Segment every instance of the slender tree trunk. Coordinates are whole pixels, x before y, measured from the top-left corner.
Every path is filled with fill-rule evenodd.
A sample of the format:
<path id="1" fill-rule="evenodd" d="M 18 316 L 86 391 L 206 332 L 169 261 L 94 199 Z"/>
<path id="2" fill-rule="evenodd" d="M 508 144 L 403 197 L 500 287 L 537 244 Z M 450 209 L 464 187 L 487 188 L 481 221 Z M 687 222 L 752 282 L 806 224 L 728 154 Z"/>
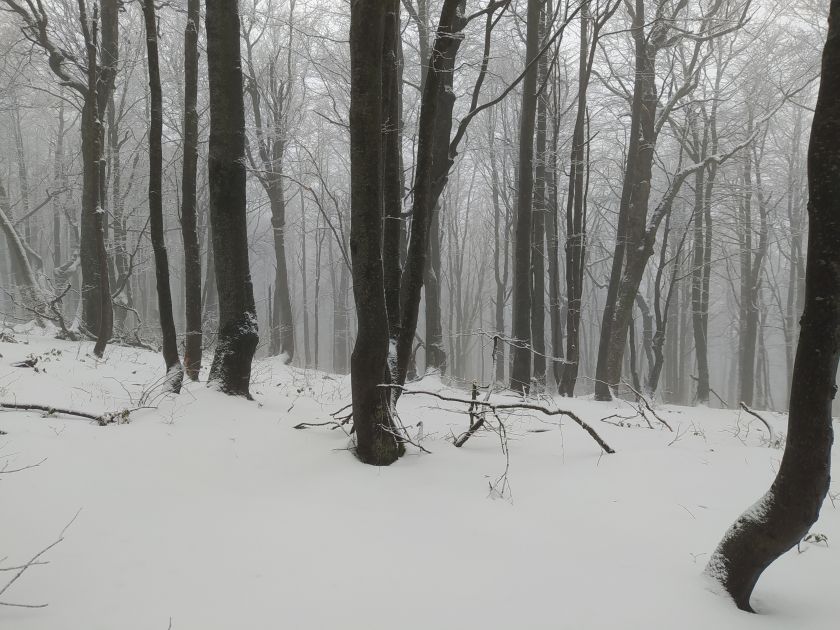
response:
<path id="1" fill-rule="evenodd" d="M 259 340 L 257 321 L 248 257 L 246 213 L 245 126 L 240 47 L 240 23 L 237 3 L 226 0 L 206 0 L 207 53 L 210 103 L 210 126 L 208 172 L 215 272 L 219 299 L 219 326 L 216 349 L 209 377 L 209 384 L 228 394 L 250 397 L 249 386 L 252 359 Z"/>
<path id="2" fill-rule="evenodd" d="M 56 137 L 53 172 L 55 185 L 64 188 L 65 166 L 64 140 L 65 132 L 64 101 L 60 99 L 58 117 L 58 129 Z M 53 245 L 53 270 L 63 264 L 62 253 L 62 223 L 61 216 L 64 210 L 64 203 L 68 193 L 65 191 L 57 194 L 53 204 L 52 237 Z M 54 280 L 58 280 L 54 270 L 53 275 Z"/>
<path id="3" fill-rule="evenodd" d="M 303 190 L 301 190 L 300 198 L 301 206 L 301 257 L 302 287 L 302 297 L 303 323 L 304 367 L 308 368 L 311 367 L 311 356 L 309 340 L 310 338 L 310 312 L 308 298 L 308 272 L 306 238 L 306 225 L 305 206 L 303 194 Z"/>
<path id="4" fill-rule="evenodd" d="M 545 281 L 547 189 L 546 181 L 547 165 L 547 126 L 548 96 L 547 89 L 548 55 L 542 54 L 538 62 L 538 84 L 542 88 L 537 98 L 535 162 L 531 256 L 532 261 L 531 268 L 531 335 L 534 352 L 533 359 L 534 381 L 540 389 L 544 390 L 546 385 L 545 305 Z M 544 3 L 540 12 L 540 42 L 546 37 L 546 13 Z"/>
<path id="5" fill-rule="evenodd" d="M 398 335 L 400 315 L 399 306 L 399 297 L 401 273 L 400 244 L 403 223 L 402 214 L 402 122 L 401 118 L 402 102 L 402 72 L 401 53 L 400 0 L 386 0 L 385 26 L 383 45 L 383 72 L 382 87 L 384 124 L 383 141 L 383 188 L 385 216 L 383 230 L 383 256 L 386 303 L 388 318 L 389 338 L 396 341 Z"/>
<path id="6" fill-rule="evenodd" d="M 397 371 L 395 379 L 396 383 L 404 383 L 412 354 L 430 242 L 429 235 L 434 214 L 434 208 L 446 183 L 449 167 L 449 144 L 455 95 L 453 88 L 453 76 L 456 56 L 463 39 L 462 31 L 466 23 L 465 0 L 444 0 L 421 101 L 413 202 L 411 235 L 400 287 L 400 328 L 397 343 Z"/>
<path id="7" fill-rule="evenodd" d="M 198 379 L 202 356 L 201 256 L 197 228 L 197 211 L 196 188 L 198 157 L 198 119 L 197 102 L 198 80 L 198 36 L 200 16 L 200 0 L 187 0 L 187 23 L 184 35 L 184 73 L 185 95 L 184 124 L 184 154 L 183 161 L 181 227 L 184 251 L 185 316 L 186 326 L 184 360 L 184 366 L 187 377 L 194 381 Z"/>
<path id="8" fill-rule="evenodd" d="M 183 370 L 179 356 L 173 311 L 169 272 L 168 255 L 165 240 L 162 200 L 162 140 L 163 118 L 162 95 L 159 62 L 156 12 L 153 0 L 143 0 L 142 6 L 145 24 L 150 95 L 149 162 L 150 173 L 148 191 L 150 222 L 150 234 L 155 262 L 155 270 L 159 317 L 162 335 L 162 350 L 167 372 L 167 388 L 179 394 L 183 377 Z"/>
<path id="9" fill-rule="evenodd" d="M 527 393 L 530 387 L 532 354 L 531 317 L 532 300 L 531 289 L 531 249 L 534 178 L 533 174 L 535 121 L 537 106 L 537 86 L 538 64 L 534 64 L 528 70 L 524 78 L 520 116 L 516 227 L 514 235 L 513 289 L 512 298 L 512 336 L 515 340 L 512 349 L 510 384 L 511 389 Z M 526 64 L 535 58 L 539 50 L 540 0 L 527 0 Z"/>
<path id="10" fill-rule="evenodd" d="M 807 254 L 805 310 L 802 317 L 791 390 L 786 448 L 776 477 L 770 489 L 758 502 L 739 517 L 726 533 L 710 560 L 705 572 L 720 583 L 741 610 L 751 610 L 750 596 L 762 572 L 781 555 L 801 541 L 817 518 L 830 484 L 830 465 L 833 436 L 831 409 L 840 354 L 840 248 L 840 181 L 836 176 L 840 163 L 840 42 L 840 0 L 831 0 L 828 33 L 822 61 L 822 78 L 813 121 L 808 157 L 809 204 L 810 227 Z"/>
<path id="11" fill-rule="evenodd" d="M 578 83 L 578 106 L 572 141 L 566 215 L 566 284 L 568 304 L 566 362 L 563 366 L 558 391 L 563 396 L 573 396 L 580 365 L 580 328 L 586 240 L 585 172 L 584 168 L 587 91 L 591 65 L 588 30 L 589 6 L 586 2 L 582 7 Z"/>

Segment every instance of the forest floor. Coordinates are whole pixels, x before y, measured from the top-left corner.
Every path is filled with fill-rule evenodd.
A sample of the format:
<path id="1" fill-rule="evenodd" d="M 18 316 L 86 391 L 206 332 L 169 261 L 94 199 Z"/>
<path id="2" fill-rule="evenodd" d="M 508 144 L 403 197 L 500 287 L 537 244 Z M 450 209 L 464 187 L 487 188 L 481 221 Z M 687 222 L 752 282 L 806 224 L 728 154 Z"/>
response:
<path id="1" fill-rule="evenodd" d="M 785 555 L 764 574 L 753 597 L 758 616 L 739 612 L 703 578 L 704 565 L 727 526 L 768 488 L 781 457 L 763 425 L 743 412 L 661 406 L 656 410 L 675 430 L 671 432 L 651 416 L 652 429 L 628 402 L 598 403 L 586 399 L 536 401 L 576 411 L 617 451 L 609 456 L 572 420 L 529 412 L 505 417 L 508 459 L 495 432 L 480 431 L 460 449 L 450 442 L 469 425 L 463 407 L 425 396 L 403 396 L 397 410 L 414 437 L 422 419 L 424 453 L 412 445 L 400 462 L 384 470 L 357 463 L 343 431 L 323 427 L 293 430 L 299 422 L 325 422 L 350 399 L 348 378 L 291 368 L 272 360 L 255 361 L 251 402 L 210 391 L 203 383 L 188 383 L 180 396 L 162 396 L 156 387 L 164 373 L 160 355 L 134 348 L 109 346 L 104 361 L 94 360 L 90 343 L 71 343 L 18 332 L 15 343 L 0 342 L 0 402 L 34 403 L 99 413 L 135 408 L 128 423 L 104 425 L 71 416 L 2 409 L 0 416 L 0 552 L 0 568 L 22 565 L 62 535 L 64 540 L 49 550 L 0 596 L 2 602 L 46 606 L 42 608 L 0 607 L 0 627 L 17 630 L 358 629 L 735 629 L 834 629 L 840 618 L 839 496 L 827 501 L 813 533 L 824 535 Z M 429 377 L 411 387 L 464 397 Z M 784 436 L 785 416 L 765 413 L 779 438 Z M 0 590 L 16 572 L 0 570 Z M 11 366 L 36 356 L 35 369 Z"/>

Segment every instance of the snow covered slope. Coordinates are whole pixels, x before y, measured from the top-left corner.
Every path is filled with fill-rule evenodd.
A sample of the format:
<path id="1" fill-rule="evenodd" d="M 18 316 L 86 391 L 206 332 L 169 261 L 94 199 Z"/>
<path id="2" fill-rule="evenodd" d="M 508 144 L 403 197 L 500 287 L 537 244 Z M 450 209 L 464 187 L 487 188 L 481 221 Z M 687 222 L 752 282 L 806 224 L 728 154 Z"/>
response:
<path id="1" fill-rule="evenodd" d="M 767 432 L 759 422 L 733 411 L 668 407 L 658 410 L 675 431 L 636 418 L 599 420 L 611 415 L 634 416 L 628 403 L 600 403 L 584 400 L 544 401 L 576 411 L 618 452 L 608 456 L 574 422 L 531 414 L 506 418 L 509 451 L 508 487 L 501 497 L 498 482 L 508 464 L 496 433 L 480 432 L 458 450 L 449 441 L 468 427 L 463 408 L 425 396 L 403 396 L 397 409 L 414 436 L 422 419 L 424 453 L 409 445 L 407 456 L 387 470 L 360 465 L 348 450 L 347 435 L 327 427 L 292 430 L 299 422 L 324 422 L 350 399 L 348 379 L 260 360 L 254 367 L 253 402 L 228 397 L 191 383 L 179 397 L 162 397 L 154 386 L 164 373 L 160 356 L 134 348 L 110 347 L 101 363 L 90 355 L 93 346 L 18 334 L 16 343 L 0 343 L 0 401 L 52 405 L 100 413 L 136 407 L 128 424 L 101 426 L 82 418 L 3 410 L 0 417 L 0 470 L 42 464 L 0 478 L 0 566 L 19 566 L 51 543 L 81 508 L 65 537 L 1 596 L 3 602 L 49 605 L 39 609 L 0 607 L 0 628 L 14 630 L 166 630 L 207 629 L 512 629 L 832 629 L 840 627 L 840 557 L 833 545 L 840 540 L 840 517 L 829 500 L 814 531 L 827 536 L 828 545 L 806 543 L 774 564 L 761 580 L 753 602 L 762 615 L 743 614 L 709 588 L 701 571 L 727 525 L 769 486 L 782 451 L 767 445 Z M 778 432 L 784 433 L 784 417 L 766 413 Z M 433 378 L 413 387 L 444 392 Z M 37 369 L 10 367 L 32 355 Z M 0 589 L 12 574 L 0 571 Z"/>

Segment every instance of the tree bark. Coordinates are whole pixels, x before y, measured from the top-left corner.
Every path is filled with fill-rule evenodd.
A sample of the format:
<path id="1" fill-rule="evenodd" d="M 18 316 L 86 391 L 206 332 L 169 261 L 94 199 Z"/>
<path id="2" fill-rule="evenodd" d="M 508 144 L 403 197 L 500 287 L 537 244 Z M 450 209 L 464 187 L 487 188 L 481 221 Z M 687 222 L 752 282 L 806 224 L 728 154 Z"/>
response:
<path id="1" fill-rule="evenodd" d="M 522 102 L 520 112 L 519 143 L 519 158 L 517 182 L 517 209 L 514 238 L 512 312 L 512 336 L 514 341 L 511 353 L 510 388 L 516 391 L 527 393 L 530 389 L 532 352 L 531 319 L 532 298 L 531 291 L 531 251 L 534 178 L 533 174 L 535 121 L 537 106 L 537 86 L 538 64 L 533 64 L 528 68 L 523 81 Z M 539 50 L 540 0 L 527 0 L 526 65 L 535 58 Z"/>
<path id="2" fill-rule="evenodd" d="M 219 301 L 219 324 L 216 349 L 209 376 L 209 384 L 225 393 L 250 397 L 249 386 L 252 359 L 259 339 L 253 291 L 249 266 L 246 215 L 245 128 L 240 46 L 240 24 L 238 4 L 230 0 L 206 0 L 206 22 L 210 107 L 210 126 L 208 172 L 215 272 Z"/>
<path id="3" fill-rule="evenodd" d="M 761 574 L 773 561 L 801 541 L 817 518 L 830 484 L 830 463 L 833 438 L 831 407 L 835 391 L 840 344 L 840 250 L 836 247 L 840 236 L 840 181 L 836 176 L 840 160 L 840 0 L 830 0 L 828 35 L 822 59 L 822 78 L 813 120 L 808 156 L 809 203 L 808 210 L 810 224 L 805 281 L 805 310 L 801 320 L 791 391 L 786 448 L 776 477 L 770 489 L 755 505 L 742 514 L 726 533 L 706 568 L 707 574 L 718 581 L 741 610 L 751 610 L 750 597 Z"/>
<path id="4" fill-rule="evenodd" d="M 542 54 L 538 62 L 538 73 L 537 82 L 541 89 L 537 97 L 535 162 L 531 254 L 531 335 L 534 352 L 533 356 L 534 382 L 543 391 L 546 385 L 545 303 L 546 216 L 547 210 L 546 178 L 548 153 L 547 148 L 547 124 L 548 96 L 547 89 L 548 55 Z M 539 40 L 544 40 L 546 36 L 546 8 L 544 4 L 540 7 L 539 26 Z"/>
<path id="5" fill-rule="evenodd" d="M 142 5 L 146 36 L 150 97 L 149 156 L 149 177 L 148 192 L 150 223 L 150 234 L 155 262 L 155 271 L 159 318 L 162 336 L 162 351 L 167 373 L 166 385 L 173 393 L 179 393 L 183 378 L 183 370 L 180 360 L 173 314 L 169 272 L 168 255 L 165 240 L 162 201 L 162 140 L 163 118 L 162 95 L 159 61 L 156 11 L 153 0 L 143 0 Z"/>
<path id="6" fill-rule="evenodd" d="M 351 162 L 351 222 L 350 245 L 352 261 L 353 287 L 358 325 L 358 334 L 351 358 L 351 384 L 354 428 L 357 440 L 356 454 L 362 462 L 374 465 L 389 465 L 398 459 L 403 449 L 397 438 L 392 418 L 393 412 L 390 391 L 379 386 L 388 379 L 388 324 L 382 256 L 383 189 L 382 180 L 383 60 L 382 56 L 386 6 L 379 0 L 357 0 L 351 3 L 350 44 L 351 76 L 350 132 Z"/>
<path id="7" fill-rule="evenodd" d="M 184 250 L 185 316 L 186 325 L 184 359 L 184 366 L 187 377 L 194 381 L 198 379 L 202 356 L 201 256 L 197 228 L 197 211 L 196 188 L 198 157 L 198 117 L 197 104 L 198 78 L 198 35 L 200 16 L 200 0 L 187 0 L 187 23 L 184 35 L 184 74 L 185 96 L 184 123 L 184 148 L 182 186 L 181 228 Z"/>
<path id="8" fill-rule="evenodd" d="M 449 144 L 455 95 L 452 88 L 456 55 L 463 40 L 463 31 L 466 21 L 464 14 L 465 0 L 444 0 L 421 101 L 413 201 L 411 234 L 400 289 L 400 328 L 397 343 L 397 367 L 395 381 L 400 384 L 404 383 L 412 354 L 422 289 L 427 266 L 430 233 L 435 206 L 445 185 L 449 169 Z"/>

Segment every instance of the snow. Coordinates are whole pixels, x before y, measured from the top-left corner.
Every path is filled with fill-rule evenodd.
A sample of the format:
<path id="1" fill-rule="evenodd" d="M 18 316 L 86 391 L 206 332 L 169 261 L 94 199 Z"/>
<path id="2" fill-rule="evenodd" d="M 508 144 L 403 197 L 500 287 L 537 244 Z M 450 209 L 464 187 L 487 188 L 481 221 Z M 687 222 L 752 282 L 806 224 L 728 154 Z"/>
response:
<path id="1" fill-rule="evenodd" d="M 615 426 L 598 420 L 611 414 L 632 415 L 628 404 L 559 399 L 553 402 L 580 414 L 618 453 L 607 456 L 575 423 L 555 417 L 509 416 L 510 493 L 492 500 L 488 486 L 504 472 L 505 462 L 496 434 L 481 431 L 458 450 L 446 438 L 466 430 L 468 418 L 448 403 L 424 396 L 401 396 L 398 408 L 403 423 L 412 428 L 422 421 L 424 454 L 411 445 L 405 458 L 387 469 L 360 465 L 348 450 L 348 436 L 329 428 L 291 429 L 298 422 L 322 422 L 350 400 L 348 378 L 289 367 L 277 359 L 256 361 L 253 370 L 253 402 L 212 391 L 203 383 L 186 383 L 179 397 L 159 392 L 165 369 L 160 356 L 140 349 L 111 346 L 101 362 L 92 356 L 92 343 L 59 342 L 36 330 L 15 335 L 19 343 L 0 343 L 0 402 L 34 402 L 102 413 L 137 407 L 128 423 L 102 427 L 83 419 L 2 410 L 0 418 L 0 467 L 17 468 L 45 460 L 40 466 L 0 477 L 0 567 L 23 563 L 51 543 L 79 510 L 63 541 L 43 556 L 50 564 L 31 567 L 0 599 L 9 602 L 50 604 L 42 609 L 0 607 L 0 627 L 18 630 L 89 629 L 175 629 L 287 628 L 304 629 L 553 628 L 596 629 L 834 629 L 840 616 L 840 599 L 836 598 L 840 561 L 832 543 L 840 539 L 840 517 L 829 500 L 812 532 L 826 535 L 830 546 L 805 543 L 769 567 L 752 598 L 759 615 L 744 614 L 716 593 L 702 573 L 710 554 L 732 521 L 769 488 L 782 451 L 767 447 L 766 431 L 756 420 L 735 411 L 665 407 L 658 410 L 676 430 L 650 429 L 640 417 Z M 463 396 L 433 376 L 412 387 Z M 41 357 L 38 372 L 9 366 L 31 354 Z M 784 430 L 784 416 L 767 414 L 777 433 Z"/>

